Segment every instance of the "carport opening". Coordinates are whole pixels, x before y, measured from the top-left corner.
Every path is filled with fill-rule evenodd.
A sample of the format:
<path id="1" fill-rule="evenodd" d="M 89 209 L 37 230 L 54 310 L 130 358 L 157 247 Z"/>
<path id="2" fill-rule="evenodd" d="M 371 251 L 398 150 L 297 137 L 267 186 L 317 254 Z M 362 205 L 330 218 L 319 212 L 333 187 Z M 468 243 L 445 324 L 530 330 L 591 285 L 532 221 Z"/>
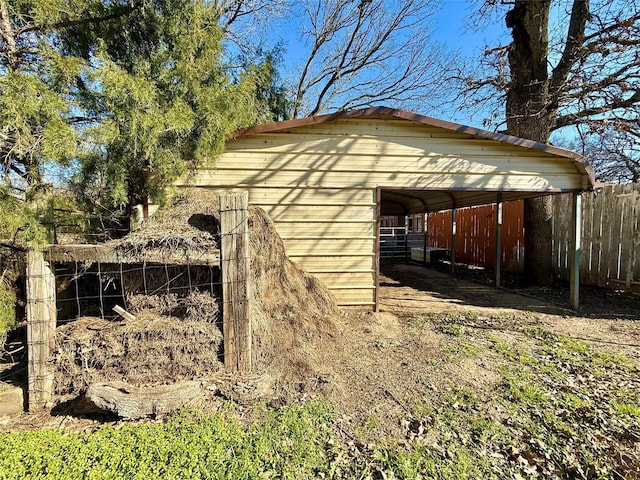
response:
<path id="1" fill-rule="evenodd" d="M 523 199 L 540 195 L 540 192 L 472 190 L 467 189 L 445 190 L 379 188 L 377 193 L 378 209 L 378 237 L 376 257 L 378 268 L 376 273 L 378 285 L 381 275 L 387 273 L 390 265 L 403 264 L 421 266 L 423 270 L 413 270 L 423 277 L 430 272 L 447 273 L 451 276 L 468 277 L 496 287 L 504 286 L 505 280 L 512 286 L 523 283 L 524 254 Z M 571 262 L 570 291 L 570 304 L 576 308 L 578 304 L 579 258 L 579 228 L 581 215 L 580 194 L 574 191 L 573 220 L 573 233 L 569 233 L 570 249 L 574 254 Z M 380 289 L 376 288 L 376 309 L 380 303 Z"/>
<path id="2" fill-rule="evenodd" d="M 398 265 L 419 266 L 423 269 L 413 269 L 414 274 L 424 279 L 430 276 L 442 278 L 443 272 L 453 276 L 463 273 L 465 277 L 474 276 L 486 283 L 500 286 L 502 273 L 507 269 L 515 273 L 522 271 L 523 261 L 524 231 L 509 227 L 508 242 L 503 246 L 504 200 L 519 200 L 507 202 L 509 215 L 521 218 L 522 203 L 520 199 L 529 195 L 522 192 L 511 192 L 468 190 L 378 189 L 378 239 L 377 258 L 379 267 L 378 280 L 392 271 L 398 271 Z M 481 209 L 469 209 L 480 205 Z M 404 282 L 409 277 L 403 276 Z M 435 289 L 439 282 L 435 281 Z"/>
<path id="3" fill-rule="evenodd" d="M 379 281 L 383 287 L 390 283 L 406 283 L 411 276 L 404 275 L 402 265 L 422 266 L 419 271 L 422 280 L 427 280 L 429 276 L 439 276 L 440 272 L 450 270 L 453 265 L 451 255 L 453 242 L 451 238 L 443 242 L 443 238 L 430 235 L 429 216 L 430 212 L 423 191 L 395 190 L 381 190 L 379 195 L 378 242 L 377 252 L 379 269 Z M 431 192 L 432 197 L 448 195 L 441 192 Z M 398 274 L 398 279 L 393 279 L 393 273 Z M 446 215 L 445 211 L 438 215 Z"/>

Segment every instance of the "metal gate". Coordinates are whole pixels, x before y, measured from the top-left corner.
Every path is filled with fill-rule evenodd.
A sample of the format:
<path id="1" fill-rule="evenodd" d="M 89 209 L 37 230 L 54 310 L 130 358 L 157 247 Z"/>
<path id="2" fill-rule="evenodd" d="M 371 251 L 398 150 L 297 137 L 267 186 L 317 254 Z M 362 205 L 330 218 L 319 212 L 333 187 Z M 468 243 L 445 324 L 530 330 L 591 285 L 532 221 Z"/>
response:
<path id="1" fill-rule="evenodd" d="M 424 233 L 408 233 L 408 226 L 380 227 L 380 258 L 410 258 L 411 254 L 411 248 L 422 248 L 424 244 Z"/>

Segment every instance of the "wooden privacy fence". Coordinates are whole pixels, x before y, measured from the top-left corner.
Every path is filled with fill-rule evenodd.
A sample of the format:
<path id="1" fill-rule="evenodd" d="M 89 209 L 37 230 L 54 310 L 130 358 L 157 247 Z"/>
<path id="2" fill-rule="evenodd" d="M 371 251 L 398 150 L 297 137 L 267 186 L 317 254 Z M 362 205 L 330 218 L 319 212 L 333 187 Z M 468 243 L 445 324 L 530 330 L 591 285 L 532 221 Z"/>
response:
<path id="1" fill-rule="evenodd" d="M 220 197 L 220 250 L 211 250 L 198 253 L 189 251 L 161 252 L 148 248 L 136 253 L 119 252 L 105 244 L 95 245 L 52 245 L 45 249 L 46 261 L 42 251 L 29 251 L 27 259 L 27 344 L 28 366 L 28 405 L 30 410 L 49 407 L 52 397 L 54 376 L 50 359 L 55 343 L 55 332 L 57 320 L 56 284 L 51 263 L 75 263 L 75 277 L 82 273 L 78 265 L 84 262 L 97 263 L 100 287 L 98 308 L 103 316 L 109 300 L 103 295 L 100 264 L 142 264 L 144 269 L 153 269 L 155 265 L 168 272 L 168 267 L 183 266 L 187 268 L 196 266 L 219 267 L 222 286 L 222 327 L 224 351 L 224 365 L 227 370 L 243 373 L 251 370 L 251 357 L 252 331 L 249 296 L 249 285 L 248 196 L 246 192 L 242 194 L 227 194 Z M 80 300 L 77 296 L 78 316 L 81 316 Z M 189 272 L 189 288 L 191 288 L 191 276 Z M 170 283 L 167 278 L 167 292 Z M 120 312 L 128 313 L 120 307 Z"/>
<path id="2" fill-rule="evenodd" d="M 640 292 L 640 190 L 640 184 L 608 185 L 596 191 L 582 194 L 582 232 L 580 270 L 580 282 L 586 284 L 631 289 Z M 459 209 L 457 214 L 455 259 L 460 262 L 492 269 L 495 264 L 495 204 L 478 207 Z M 572 220 L 572 194 L 553 196 L 553 233 L 552 246 L 555 277 L 565 280 L 569 280 L 570 258 L 570 240 Z M 513 272 L 522 272 L 524 254 L 523 200 L 503 203 L 502 250 L 502 269 Z M 427 241 L 429 246 L 451 248 L 451 210 L 427 214 Z"/>
<path id="3" fill-rule="evenodd" d="M 582 239 L 580 278 L 582 283 L 595 285 L 638 290 L 640 286 L 640 226 L 638 218 L 640 214 L 640 184 L 631 184 L 606 186 L 596 191 L 583 194 Z M 560 195 L 554 197 L 553 234 L 553 258 L 557 276 L 567 280 L 569 273 L 569 257 L 568 252 L 571 218 L 571 195 Z"/>
<path id="4" fill-rule="evenodd" d="M 455 258 L 457 262 L 494 269 L 496 259 L 496 204 L 484 206 L 458 209 L 456 219 L 456 235 Z M 523 264 L 524 231 L 522 226 L 523 210 L 523 201 L 513 201 L 503 203 L 503 212 L 501 258 L 502 269 L 514 272 L 521 272 Z M 427 214 L 427 245 L 432 247 L 451 248 L 452 218 L 452 211 L 444 211 Z"/>

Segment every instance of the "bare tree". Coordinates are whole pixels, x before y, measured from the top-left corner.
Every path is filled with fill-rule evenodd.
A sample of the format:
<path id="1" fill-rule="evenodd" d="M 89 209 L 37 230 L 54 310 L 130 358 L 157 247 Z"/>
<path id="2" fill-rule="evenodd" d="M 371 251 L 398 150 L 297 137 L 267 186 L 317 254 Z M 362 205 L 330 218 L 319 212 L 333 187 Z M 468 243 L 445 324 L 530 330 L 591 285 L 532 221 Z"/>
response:
<path id="1" fill-rule="evenodd" d="M 621 132 L 610 130 L 603 134 L 568 143 L 566 147 L 580 152 L 584 157 L 589 159 L 596 173 L 596 180 L 606 183 L 621 183 L 640 182 L 640 132 Z"/>
<path id="2" fill-rule="evenodd" d="M 251 35 L 261 35 L 269 28 L 269 24 L 273 22 L 274 18 L 284 15 L 289 7 L 288 0 L 211 0 L 211 4 L 215 6 L 220 19 L 220 25 L 228 40 L 235 42 L 240 48 L 251 45 Z"/>
<path id="3" fill-rule="evenodd" d="M 507 133 L 541 142 L 549 142 L 553 132 L 566 132 L 570 128 L 584 140 L 613 134 L 631 137 L 640 127 L 640 4 L 637 0 L 575 0 L 568 1 L 536 0 L 515 0 L 509 3 L 498 0 L 485 0 L 476 15 L 476 19 L 485 19 L 501 11 L 512 34 L 511 44 L 487 49 L 482 67 L 491 67 L 486 75 L 462 73 L 454 77 L 462 82 L 463 98 L 474 108 L 505 109 L 503 119 Z M 525 228 L 527 235 L 525 242 L 525 269 L 533 281 L 545 284 L 552 282 L 551 257 L 551 200 L 543 197 L 525 202 Z"/>
<path id="4" fill-rule="evenodd" d="M 399 1 L 377 0 L 301 0 L 293 5 L 293 12 L 302 26 L 300 34 L 306 48 L 305 57 L 296 72 L 291 91 L 292 117 L 311 115 L 324 111 L 359 107 L 389 102 L 396 106 L 419 103 L 427 99 L 436 86 L 434 80 L 437 71 L 438 48 L 430 40 L 432 17 L 435 12 L 434 3 L 427 0 L 407 0 Z"/>

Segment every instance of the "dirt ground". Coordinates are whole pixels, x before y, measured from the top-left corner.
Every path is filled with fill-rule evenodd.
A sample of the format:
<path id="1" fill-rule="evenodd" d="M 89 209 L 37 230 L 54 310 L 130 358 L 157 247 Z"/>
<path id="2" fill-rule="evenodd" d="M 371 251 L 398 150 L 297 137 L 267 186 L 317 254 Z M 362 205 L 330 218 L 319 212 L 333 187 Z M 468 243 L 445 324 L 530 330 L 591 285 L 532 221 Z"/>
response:
<path id="1" fill-rule="evenodd" d="M 511 288 L 499 289 L 485 283 L 488 277 L 461 271 L 454 276 L 435 268 L 403 263 L 393 263 L 383 267 L 383 275 L 381 279 L 381 311 L 404 317 L 416 314 L 425 315 L 440 315 L 458 312 L 476 312 L 480 315 L 490 317 L 512 317 L 522 322 L 533 322 L 540 323 L 554 332 L 598 344 L 615 346 L 630 356 L 640 356 L 640 295 L 582 285 L 580 292 L 580 306 L 578 310 L 568 308 L 568 285 L 559 284 L 549 287 L 519 287 L 514 279 L 510 279 Z"/>
<path id="2" fill-rule="evenodd" d="M 471 389 L 480 397 L 490 398 L 500 375 L 488 356 L 481 354 L 453 355 L 451 337 L 443 331 L 450 319 L 474 319 L 474 327 L 493 331 L 512 342 L 520 341 L 524 327 L 539 327 L 556 333 L 581 339 L 604 349 L 624 354 L 640 362 L 640 297 L 601 290 L 583 289 L 583 305 L 579 311 L 573 311 L 557 303 L 561 288 L 521 290 L 521 294 L 472 281 L 463 275 L 454 277 L 437 269 L 408 264 L 396 263 L 384 266 L 381 279 L 380 312 L 349 310 L 338 320 L 338 333 L 306 342 L 302 349 L 309 366 L 298 371 L 292 365 L 290 374 L 282 375 L 282 364 L 268 372 L 273 381 L 271 406 L 277 407 L 320 395 L 336 405 L 339 425 L 347 441 L 351 438 L 381 437 L 401 439 L 408 429 L 403 424 L 421 404 L 433 404 L 458 385 Z M 57 416 L 25 414 L 17 418 L 0 419 L 0 430 L 10 430 L 62 426 L 79 430 L 95 428 L 100 421 Z M 250 405 L 245 411 L 247 416 L 251 416 Z M 494 412 L 499 418 L 504 412 Z"/>
<path id="3" fill-rule="evenodd" d="M 587 297 L 590 292 L 586 291 L 582 310 L 574 311 L 553 302 L 558 292 L 548 300 L 533 297 L 545 293 L 538 289 L 531 289 L 523 295 L 468 280 L 418 265 L 398 263 L 384 266 L 381 280 L 380 313 L 350 312 L 336 341 L 325 342 L 307 351 L 318 374 L 298 386 L 303 395 L 320 392 L 338 407 L 342 415 L 345 436 L 385 437 L 400 440 L 407 427 L 402 423 L 415 412 L 416 404 L 436 404 L 458 386 L 470 389 L 480 397 L 490 398 L 501 376 L 491 358 L 481 353 L 452 352 L 451 337 L 443 332 L 450 319 L 473 319 L 472 328 L 489 330 L 513 344 L 525 340 L 524 329 L 534 327 L 583 340 L 602 349 L 640 360 L 640 297 L 624 296 L 624 301 L 618 301 L 620 296 L 598 291 L 595 305 Z M 498 418 L 505 412 L 494 412 Z M 607 311 L 606 317 L 597 313 Z"/>

